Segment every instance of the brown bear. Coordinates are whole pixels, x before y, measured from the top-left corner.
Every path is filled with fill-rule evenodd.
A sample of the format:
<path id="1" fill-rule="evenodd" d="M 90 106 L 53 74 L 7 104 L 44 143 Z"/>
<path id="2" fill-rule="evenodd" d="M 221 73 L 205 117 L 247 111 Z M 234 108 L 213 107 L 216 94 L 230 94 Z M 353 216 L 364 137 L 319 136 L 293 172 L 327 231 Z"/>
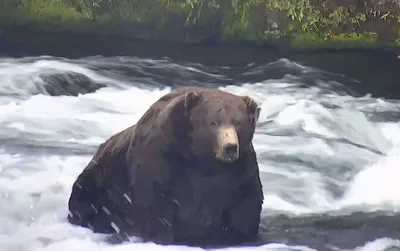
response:
<path id="1" fill-rule="evenodd" d="M 74 183 L 69 202 L 69 222 L 82 226 L 91 228 L 94 232 L 105 233 L 123 233 L 129 236 L 136 236 L 159 244 L 210 245 L 225 245 L 252 241 L 257 239 L 262 205 L 264 199 L 257 160 L 252 141 L 260 109 L 254 100 L 247 96 L 239 96 L 216 89 L 188 87 L 177 89 L 162 97 L 153 104 L 135 125 L 113 136 L 101 145 L 93 158 Z"/>

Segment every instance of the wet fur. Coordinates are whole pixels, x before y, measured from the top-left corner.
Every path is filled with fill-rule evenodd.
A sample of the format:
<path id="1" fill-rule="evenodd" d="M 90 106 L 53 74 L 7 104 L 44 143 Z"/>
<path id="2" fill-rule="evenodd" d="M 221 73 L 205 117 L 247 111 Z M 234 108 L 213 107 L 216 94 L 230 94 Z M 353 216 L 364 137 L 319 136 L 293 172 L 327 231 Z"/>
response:
<path id="1" fill-rule="evenodd" d="M 196 88 L 181 88 L 162 97 L 150 107 L 137 124 L 115 135 L 101 145 L 92 160 L 78 177 L 74 184 L 69 202 L 70 214 L 68 218 L 71 223 L 92 228 L 94 232 L 107 233 L 115 233 L 116 229 L 111 226 L 111 221 L 123 234 L 138 236 L 159 243 L 170 244 L 207 245 L 233 244 L 256 239 L 258 233 L 263 196 L 256 155 L 251 142 L 259 110 L 257 105 L 250 97 L 240 97 L 214 89 Z M 196 123 L 190 120 L 192 112 L 198 112 L 196 107 L 205 99 L 216 101 L 215 107 L 226 105 L 225 109 L 216 112 L 204 113 L 204 119 L 210 123 L 218 121 L 224 114 L 219 112 L 237 112 L 247 122 L 241 126 L 239 137 L 245 144 L 240 146 L 239 160 L 229 164 L 218 161 L 202 149 L 208 146 L 195 142 L 200 140 L 202 135 L 195 135 Z"/>

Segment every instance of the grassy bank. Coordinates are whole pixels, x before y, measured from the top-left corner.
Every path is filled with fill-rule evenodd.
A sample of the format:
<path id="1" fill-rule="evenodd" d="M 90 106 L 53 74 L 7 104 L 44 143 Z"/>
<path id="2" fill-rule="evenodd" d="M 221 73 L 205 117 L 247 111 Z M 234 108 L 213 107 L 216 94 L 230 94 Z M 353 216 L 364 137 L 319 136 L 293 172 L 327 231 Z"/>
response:
<path id="1" fill-rule="evenodd" d="M 400 7 L 395 0 L 365 0 L 361 1 L 353 0 L 344 1 L 340 0 L 2 0 L 0 4 L 0 26 L 11 26 L 26 25 L 45 30 L 63 30 L 73 32 L 102 32 L 108 34 L 125 35 L 138 38 L 153 39 L 162 39 L 189 42 L 206 40 L 211 38 L 224 41 L 245 41 L 257 44 L 272 43 L 277 43 L 286 45 L 296 49 L 321 48 L 378 47 L 385 47 L 398 50 L 400 46 Z"/>

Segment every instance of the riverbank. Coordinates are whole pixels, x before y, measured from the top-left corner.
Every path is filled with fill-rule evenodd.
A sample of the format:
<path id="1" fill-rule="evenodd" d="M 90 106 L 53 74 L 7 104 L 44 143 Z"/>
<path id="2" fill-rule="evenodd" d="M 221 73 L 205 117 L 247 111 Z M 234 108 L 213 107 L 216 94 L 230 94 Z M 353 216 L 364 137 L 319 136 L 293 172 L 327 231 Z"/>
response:
<path id="1" fill-rule="evenodd" d="M 29 30 L 33 32 L 62 32 L 77 35 L 115 36 L 121 39 L 138 39 L 151 42 L 155 41 L 184 44 L 199 44 L 220 43 L 233 45 L 242 44 L 249 44 L 253 46 L 274 47 L 284 50 L 306 51 L 320 49 L 334 49 L 357 48 L 382 49 L 400 52 L 400 6 L 396 1 L 388 0 L 351 1 L 329 0 L 316 1 L 310 0 L 194 0 L 187 1 L 169 0 L 114 0 L 110 1 L 92 0 L 79 1 L 73 0 L 4 0 L 0 9 L 0 26 L 6 29 Z"/>

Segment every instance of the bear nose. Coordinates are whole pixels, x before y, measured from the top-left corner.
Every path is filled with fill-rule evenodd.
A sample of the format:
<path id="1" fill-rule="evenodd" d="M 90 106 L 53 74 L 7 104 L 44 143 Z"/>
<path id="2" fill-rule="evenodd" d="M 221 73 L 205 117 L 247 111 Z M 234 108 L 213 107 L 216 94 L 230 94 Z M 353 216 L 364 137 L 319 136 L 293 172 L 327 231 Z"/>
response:
<path id="1" fill-rule="evenodd" d="M 230 155 L 232 154 L 236 154 L 238 150 L 238 145 L 233 143 L 229 143 L 225 145 L 224 148 L 225 153 Z"/>

